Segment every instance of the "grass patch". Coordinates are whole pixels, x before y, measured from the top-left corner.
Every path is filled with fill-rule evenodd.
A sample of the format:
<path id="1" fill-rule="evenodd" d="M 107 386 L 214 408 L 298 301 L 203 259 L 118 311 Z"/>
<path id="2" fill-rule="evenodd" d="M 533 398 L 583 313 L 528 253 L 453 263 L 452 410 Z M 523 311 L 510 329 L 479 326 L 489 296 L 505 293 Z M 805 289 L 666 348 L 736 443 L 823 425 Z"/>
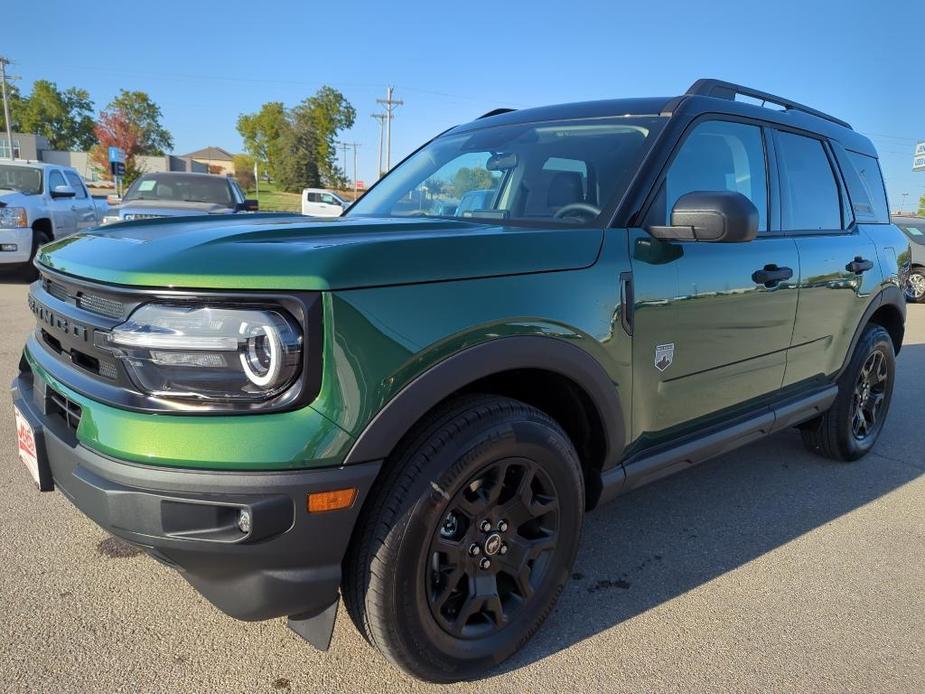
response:
<path id="1" fill-rule="evenodd" d="M 277 211 L 301 213 L 301 196 L 297 193 L 291 193 L 278 190 L 272 183 L 261 183 L 259 189 L 259 195 L 256 196 L 258 200 L 259 208 L 260 212 L 270 212 Z M 250 198 L 255 197 L 255 190 L 250 190 L 245 193 Z"/>

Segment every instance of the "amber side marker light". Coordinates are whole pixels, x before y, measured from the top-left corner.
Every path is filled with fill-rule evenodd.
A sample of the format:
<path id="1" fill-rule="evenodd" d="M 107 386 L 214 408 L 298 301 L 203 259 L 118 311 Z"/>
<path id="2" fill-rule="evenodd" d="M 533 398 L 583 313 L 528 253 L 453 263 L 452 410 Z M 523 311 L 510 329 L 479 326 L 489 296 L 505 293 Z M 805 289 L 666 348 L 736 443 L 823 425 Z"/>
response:
<path id="1" fill-rule="evenodd" d="M 349 488 L 330 491 L 310 493 L 307 498 L 307 509 L 309 513 L 317 513 L 345 509 L 351 507 L 355 500 L 357 495 L 357 488 Z"/>

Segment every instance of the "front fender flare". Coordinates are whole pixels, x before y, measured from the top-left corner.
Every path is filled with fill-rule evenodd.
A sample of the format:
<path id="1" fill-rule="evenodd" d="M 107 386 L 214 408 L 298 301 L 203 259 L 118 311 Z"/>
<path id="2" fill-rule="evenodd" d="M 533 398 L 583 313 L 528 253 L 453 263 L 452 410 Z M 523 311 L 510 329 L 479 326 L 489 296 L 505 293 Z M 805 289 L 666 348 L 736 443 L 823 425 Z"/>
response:
<path id="1" fill-rule="evenodd" d="M 467 348 L 448 357 L 419 375 L 409 383 L 375 415 L 358 437 L 345 460 L 345 464 L 383 460 L 388 457 L 401 439 L 420 418 L 449 396 L 481 378 L 516 369 L 538 369 L 552 372 L 568 378 L 584 391 L 596 409 L 604 429 L 605 453 L 602 469 L 607 470 L 619 465 L 625 443 L 623 412 L 616 386 L 596 359 L 575 344 L 559 338 L 536 336 L 512 336 L 492 340 Z"/>

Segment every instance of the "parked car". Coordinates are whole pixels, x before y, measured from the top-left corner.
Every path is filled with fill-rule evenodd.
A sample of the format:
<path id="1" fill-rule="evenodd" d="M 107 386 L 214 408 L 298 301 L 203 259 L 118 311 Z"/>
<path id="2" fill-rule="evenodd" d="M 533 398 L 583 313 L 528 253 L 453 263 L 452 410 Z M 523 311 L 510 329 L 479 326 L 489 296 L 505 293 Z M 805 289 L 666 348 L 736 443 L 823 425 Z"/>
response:
<path id="1" fill-rule="evenodd" d="M 43 247 L 29 301 L 36 318 L 13 388 L 20 455 L 40 490 L 57 489 L 100 526 L 174 567 L 217 608 L 245 621 L 287 616 L 292 629 L 320 648 L 328 648 L 340 594 L 353 621 L 389 660 L 417 678 L 444 682 L 473 677 L 509 657 L 539 629 L 571 575 L 585 512 L 630 490 L 786 428 L 798 427 L 808 449 L 835 460 L 856 461 L 874 448 L 889 410 L 906 311 L 901 281 L 909 261 L 909 239 L 891 223 L 874 145 L 845 122 L 793 101 L 730 83 L 702 79 L 679 97 L 610 100 L 490 114 L 442 133 L 390 172 L 341 218 L 309 221 L 299 216 L 134 221 Z M 406 211 L 403 202 L 426 181 L 457 181 L 462 165 L 497 192 L 461 217 L 444 220 Z M 740 94 L 778 109 L 736 101 Z"/>
<path id="2" fill-rule="evenodd" d="M 490 209 L 493 196 L 498 191 L 485 189 L 467 191 L 462 195 L 454 213 L 455 216 L 464 217 L 478 216 L 478 210 Z"/>
<path id="3" fill-rule="evenodd" d="M 892 220 L 907 236 L 912 243 L 911 248 L 911 262 L 905 285 L 905 292 L 908 301 L 916 303 L 925 303 L 925 217 L 910 215 L 894 215 Z"/>
<path id="4" fill-rule="evenodd" d="M 258 201 L 247 199 L 236 181 L 231 177 L 212 174 L 180 172 L 145 173 L 134 181 L 118 206 L 112 208 L 103 220 L 106 224 L 150 218 L 215 214 L 232 214 L 242 212 L 253 212 L 258 210 Z"/>
<path id="5" fill-rule="evenodd" d="M 82 179 L 74 168 L 24 160 L 0 160 L 0 268 L 11 268 L 30 274 L 34 272 L 32 261 L 39 246 L 50 241 L 99 225 L 106 203 L 95 199 L 89 193 Z"/>
<path id="6" fill-rule="evenodd" d="M 311 188 L 307 188 L 302 190 L 301 205 L 303 215 L 319 217 L 339 217 L 351 204 L 330 190 Z"/>

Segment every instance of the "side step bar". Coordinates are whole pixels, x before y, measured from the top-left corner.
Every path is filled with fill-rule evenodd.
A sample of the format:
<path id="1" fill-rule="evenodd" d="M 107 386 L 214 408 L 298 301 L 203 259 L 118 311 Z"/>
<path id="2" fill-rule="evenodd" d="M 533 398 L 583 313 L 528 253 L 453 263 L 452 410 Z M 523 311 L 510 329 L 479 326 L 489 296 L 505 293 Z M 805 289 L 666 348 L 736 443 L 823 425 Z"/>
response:
<path id="1" fill-rule="evenodd" d="M 808 396 L 764 409 L 744 420 L 706 434 L 686 439 L 681 443 L 643 455 L 605 472 L 601 475 L 602 487 L 599 503 L 606 503 L 621 494 L 735 449 L 774 433 L 812 419 L 830 408 L 838 394 L 837 385 L 831 385 Z"/>

